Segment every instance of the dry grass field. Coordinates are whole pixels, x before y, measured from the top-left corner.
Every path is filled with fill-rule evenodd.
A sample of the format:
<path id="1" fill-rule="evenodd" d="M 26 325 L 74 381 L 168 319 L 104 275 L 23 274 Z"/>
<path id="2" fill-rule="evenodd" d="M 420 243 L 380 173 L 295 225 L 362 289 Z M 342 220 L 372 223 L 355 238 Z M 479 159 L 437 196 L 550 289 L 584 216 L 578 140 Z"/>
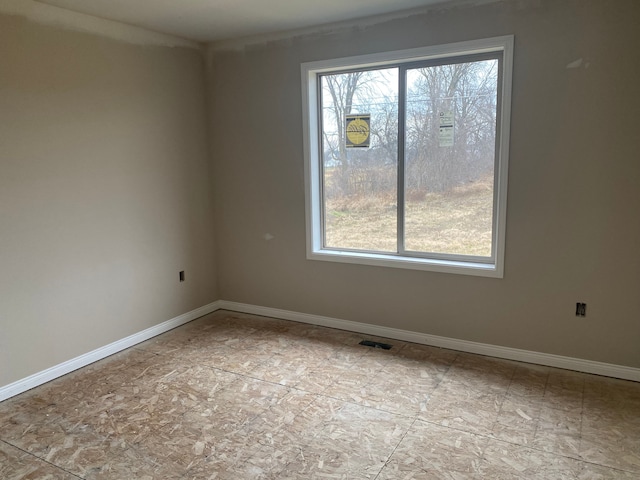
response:
<path id="1" fill-rule="evenodd" d="M 405 226 L 406 250 L 439 253 L 489 256 L 491 252 L 493 189 L 492 179 L 488 178 L 444 193 L 408 194 Z M 372 195 L 345 196 L 328 199 L 326 217 L 326 247 L 396 252 L 396 234 L 397 228 L 395 194 Z"/>

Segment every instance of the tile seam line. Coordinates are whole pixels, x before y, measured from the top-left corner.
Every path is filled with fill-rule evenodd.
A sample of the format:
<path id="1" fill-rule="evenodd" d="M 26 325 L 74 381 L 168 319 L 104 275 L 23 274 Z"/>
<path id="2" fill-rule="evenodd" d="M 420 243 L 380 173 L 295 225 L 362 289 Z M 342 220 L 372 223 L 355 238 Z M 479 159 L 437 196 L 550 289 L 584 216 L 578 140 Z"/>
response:
<path id="1" fill-rule="evenodd" d="M 318 393 L 293 386 L 289 385 L 285 385 L 275 382 L 255 377 L 248 374 L 240 373 L 222 369 L 215 367 L 207 367 L 209 368 L 227 373 L 236 375 L 245 378 L 270 384 L 275 386 L 279 386 L 285 388 L 290 391 L 293 390 L 306 393 L 318 397 L 328 398 L 359 407 L 366 408 L 393 415 L 395 415 L 406 418 L 413 418 L 414 424 L 418 414 L 405 413 L 383 409 L 371 406 L 364 405 L 340 398 L 322 393 Z"/>
<path id="2" fill-rule="evenodd" d="M 385 461 L 380 470 L 376 475 L 373 480 L 377 480 L 380 475 L 389 462 L 390 460 L 406 437 L 415 424 L 418 419 L 416 414 L 413 418 L 413 420 L 407 429 L 404 433 L 402 437 L 398 442 L 391 453 Z"/>
<path id="3" fill-rule="evenodd" d="M 479 433 L 475 433 L 450 426 L 444 426 L 432 421 L 416 418 L 416 421 L 419 421 L 423 423 L 427 423 L 439 427 L 454 430 L 458 432 L 482 437 L 491 440 L 531 450 L 545 454 L 577 461 L 586 464 L 588 464 L 621 472 L 636 474 L 640 472 L 640 470 L 637 471 L 629 470 L 622 468 L 610 466 L 583 459 L 582 457 L 578 458 L 572 456 L 559 453 L 545 451 L 545 450 L 531 446 L 521 444 L 497 438 L 490 435 Z M 484 451 L 482 457 L 484 460 Z"/>
<path id="4" fill-rule="evenodd" d="M 581 401 L 581 405 L 580 424 L 579 431 L 578 454 L 582 459 L 582 447 L 584 442 L 583 433 L 584 416 L 585 410 L 584 408 L 585 402 L 586 378 L 582 380 Z"/>
<path id="5" fill-rule="evenodd" d="M 15 445 L 8 441 L 0 438 L 0 442 L 15 448 L 24 453 L 57 469 L 61 470 L 70 475 L 79 479 L 85 478 L 68 471 L 64 468 L 36 455 L 35 454 L 24 449 L 16 445 Z"/>
<path id="6" fill-rule="evenodd" d="M 542 413 L 542 409 L 544 405 L 544 398 L 548 388 L 549 384 L 550 374 L 551 370 L 547 370 L 547 372 L 545 378 L 545 383 L 540 405 L 540 410 L 539 415 L 538 422 L 536 422 L 533 434 L 532 441 L 532 442 L 535 441 L 536 437 L 537 437 L 540 425 L 540 421 Z"/>

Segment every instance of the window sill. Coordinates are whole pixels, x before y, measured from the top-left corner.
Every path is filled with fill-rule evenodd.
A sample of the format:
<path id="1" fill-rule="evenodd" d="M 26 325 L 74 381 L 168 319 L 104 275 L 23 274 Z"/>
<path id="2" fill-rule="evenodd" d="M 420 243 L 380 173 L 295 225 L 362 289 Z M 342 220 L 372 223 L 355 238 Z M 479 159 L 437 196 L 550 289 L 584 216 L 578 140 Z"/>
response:
<path id="1" fill-rule="evenodd" d="M 499 265 L 492 263 L 485 263 L 434 259 L 387 254 L 334 250 L 318 250 L 309 252 L 306 259 L 313 260 L 366 265 L 427 271 L 497 278 L 503 278 L 503 272 Z"/>

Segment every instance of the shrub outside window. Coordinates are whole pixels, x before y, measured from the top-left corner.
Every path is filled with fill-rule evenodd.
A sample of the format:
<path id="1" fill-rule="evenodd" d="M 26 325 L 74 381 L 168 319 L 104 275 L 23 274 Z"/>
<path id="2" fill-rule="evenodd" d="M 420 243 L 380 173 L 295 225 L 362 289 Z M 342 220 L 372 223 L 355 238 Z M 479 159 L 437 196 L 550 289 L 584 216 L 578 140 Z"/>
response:
<path id="1" fill-rule="evenodd" d="M 503 277 L 513 36 L 302 64 L 307 216 L 307 258 L 314 259 L 497 277 Z"/>

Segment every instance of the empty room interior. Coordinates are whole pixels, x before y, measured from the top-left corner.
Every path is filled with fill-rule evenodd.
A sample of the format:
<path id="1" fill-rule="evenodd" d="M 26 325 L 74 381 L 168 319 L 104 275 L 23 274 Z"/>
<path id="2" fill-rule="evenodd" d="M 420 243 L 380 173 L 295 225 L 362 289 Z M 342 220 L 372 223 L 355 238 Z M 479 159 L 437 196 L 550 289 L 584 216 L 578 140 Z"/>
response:
<path id="1" fill-rule="evenodd" d="M 640 56 L 640 2 L 633 0 L 500 0 L 302 1 L 0 0 L 0 479 L 576 479 L 636 479 L 640 477 Z"/>

